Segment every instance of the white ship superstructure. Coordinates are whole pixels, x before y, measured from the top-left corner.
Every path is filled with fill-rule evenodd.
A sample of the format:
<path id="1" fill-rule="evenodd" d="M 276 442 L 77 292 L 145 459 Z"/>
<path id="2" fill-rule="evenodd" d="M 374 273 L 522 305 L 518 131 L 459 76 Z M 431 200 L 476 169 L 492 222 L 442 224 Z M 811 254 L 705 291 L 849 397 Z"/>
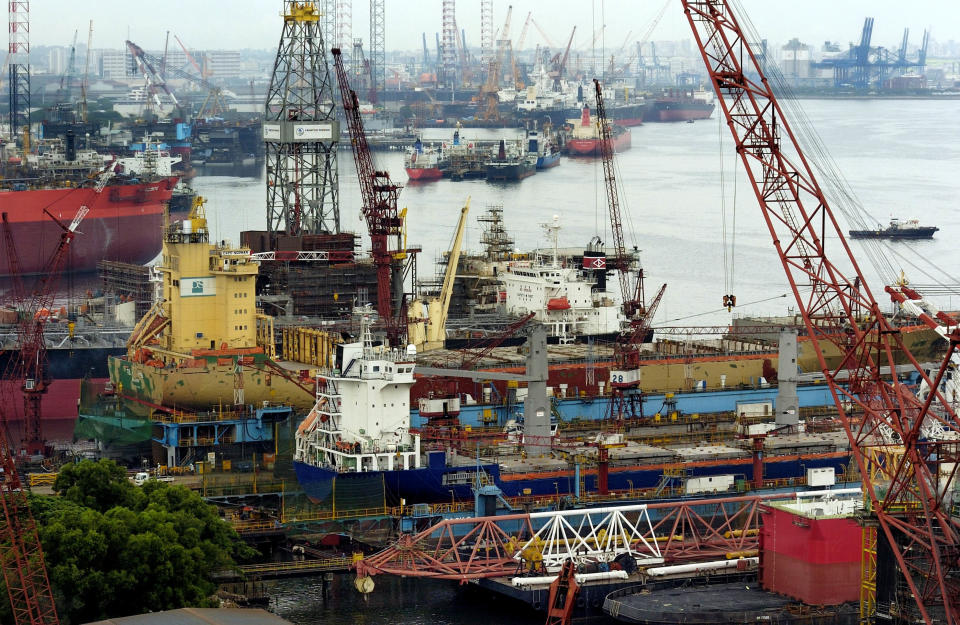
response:
<path id="1" fill-rule="evenodd" d="M 295 460 L 317 467 L 340 473 L 407 470 L 420 467 L 420 437 L 410 433 L 410 389 L 414 383 L 414 353 L 373 345 L 369 319 L 362 322 L 362 342 L 338 345 L 336 368 L 332 374 L 318 376 L 317 403 L 300 425 L 296 437 Z"/>
<path id="2" fill-rule="evenodd" d="M 544 225 L 553 243 L 552 258 L 548 261 L 539 253 L 534 261 L 517 261 L 509 264 L 506 272 L 500 275 L 505 294 L 505 309 L 508 314 L 520 316 L 534 312 L 535 320 L 545 325 L 550 335 L 563 341 L 572 340 L 577 336 L 618 333 L 624 320 L 620 308 L 609 293 L 595 288 L 597 283 L 593 272 L 572 266 L 565 266 L 559 262 L 559 220 L 555 217 L 552 224 Z"/>

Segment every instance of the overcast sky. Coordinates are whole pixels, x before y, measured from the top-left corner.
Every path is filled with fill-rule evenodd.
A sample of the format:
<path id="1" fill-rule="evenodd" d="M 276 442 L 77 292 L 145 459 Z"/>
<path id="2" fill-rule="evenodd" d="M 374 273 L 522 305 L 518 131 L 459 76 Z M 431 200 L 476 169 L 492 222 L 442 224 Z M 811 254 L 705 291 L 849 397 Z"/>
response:
<path id="1" fill-rule="evenodd" d="M 166 31 L 179 36 L 189 48 L 203 49 L 276 48 L 282 27 L 280 15 L 283 0 L 162 0 L 158 3 L 129 0 L 42 0 L 31 4 L 31 44 L 36 45 L 69 45 L 75 30 L 80 30 L 78 40 L 85 43 L 89 20 L 93 19 L 93 48 L 120 48 L 127 37 L 146 49 L 162 49 Z M 780 44 L 796 36 L 806 43 L 820 44 L 827 39 L 845 44 L 858 39 L 865 16 L 875 17 L 873 44 L 898 47 L 904 27 L 910 27 L 911 42 L 918 45 L 924 28 L 932 28 L 932 36 L 939 41 L 960 39 L 960 3 L 955 0 L 740 0 L 762 37 Z M 641 38 L 665 3 L 661 0 L 513 0 L 512 39 L 517 38 L 528 12 L 556 46 L 564 46 L 574 24 L 578 25 L 574 48 L 588 49 L 593 33 L 606 23 L 603 46 L 609 51 Z M 441 24 L 441 0 L 385 0 L 387 16 L 386 49 L 420 50 L 423 31 L 432 50 Z M 679 0 L 672 0 L 651 39 L 682 39 L 691 37 Z M 456 23 L 467 31 L 467 45 L 480 46 L 480 0 L 458 0 Z M 369 1 L 354 0 L 353 33 L 367 44 L 369 36 Z M 494 0 L 494 28 L 501 28 L 510 2 Z M 531 25 L 524 48 L 544 43 L 543 36 Z"/>

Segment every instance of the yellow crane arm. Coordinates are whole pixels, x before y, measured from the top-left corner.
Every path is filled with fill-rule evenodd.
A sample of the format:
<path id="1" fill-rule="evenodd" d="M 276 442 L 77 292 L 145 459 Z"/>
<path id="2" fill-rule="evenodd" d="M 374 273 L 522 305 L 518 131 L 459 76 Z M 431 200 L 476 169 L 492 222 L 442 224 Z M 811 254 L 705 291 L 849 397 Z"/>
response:
<path id="1" fill-rule="evenodd" d="M 445 328 L 449 306 L 452 296 L 455 278 L 470 204 L 469 195 L 466 202 L 462 209 L 453 243 L 451 248 L 440 296 L 440 315 L 434 322 L 439 332 Z"/>

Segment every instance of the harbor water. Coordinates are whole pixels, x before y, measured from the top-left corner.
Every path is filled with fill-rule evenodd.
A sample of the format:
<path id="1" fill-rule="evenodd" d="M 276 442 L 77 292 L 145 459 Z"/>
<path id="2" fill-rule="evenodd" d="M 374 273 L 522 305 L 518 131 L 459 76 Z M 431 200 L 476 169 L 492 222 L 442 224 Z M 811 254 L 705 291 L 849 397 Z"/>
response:
<path id="1" fill-rule="evenodd" d="M 712 119 L 689 124 L 650 124 L 633 128 L 633 148 L 617 157 L 626 240 L 640 249 L 650 293 L 665 282 L 669 287 L 654 324 L 687 325 L 725 325 L 736 315 L 785 314 L 794 304 L 754 196 L 736 159 L 729 131 L 715 113 Z M 913 218 L 941 229 L 932 240 L 890 243 L 887 254 L 913 283 L 960 284 L 960 249 L 953 243 L 960 228 L 956 172 L 960 157 L 960 119 L 957 101 L 889 100 L 805 100 L 802 106 L 855 193 L 874 220 L 884 224 L 892 217 Z M 455 182 L 447 181 L 406 185 L 400 203 L 408 208 L 409 243 L 422 245 L 419 275 L 433 274 L 435 258 L 449 247 L 461 205 L 471 197 L 471 217 L 464 248 L 478 250 L 481 231 L 475 219 L 490 204 L 503 204 L 506 227 L 522 251 L 546 243 L 538 224 L 560 218 L 562 246 L 583 246 L 595 235 L 610 241 L 602 166 L 598 160 L 563 158 L 561 165 L 518 183 Z M 366 598 L 355 591 L 350 575 L 337 575 L 325 589 L 320 579 L 285 580 L 270 586 L 271 610 L 298 625 L 408 623 L 506 624 L 543 622 L 543 615 L 452 581 L 376 578 L 377 588 Z M 207 215 L 215 238 L 237 240 L 241 230 L 266 228 L 263 174 L 259 177 L 201 176 L 192 185 L 209 200 Z M 370 248 L 359 210 L 360 199 L 350 151 L 340 151 L 341 227 L 361 233 L 364 248 Z M 860 251 L 861 242 L 851 243 L 875 297 L 886 307 L 882 277 Z M 375 153 L 378 168 L 387 168 L 395 180 L 406 183 L 400 152 Z M 517 137 L 516 131 L 462 130 L 463 141 Z M 424 135 L 427 143 L 449 140 L 453 130 L 432 130 Z M 946 294 L 932 299 L 943 308 L 958 309 L 960 300 Z M 723 294 L 736 293 L 739 306 L 731 313 L 720 305 Z M 828 240 L 828 252 L 839 247 Z M 723 213 L 728 221 L 724 237 Z"/>
<path id="2" fill-rule="evenodd" d="M 654 324 L 691 325 L 726 325 L 733 315 L 783 314 L 794 304 L 782 269 L 727 129 L 716 110 L 712 118 L 694 123 L 648 124 L 633 128 L 633 148 L 617 155 L 626 245 L 639 247 L 651 294 L 663 283 L 669 284 Z M 941 229 L 932 240 L 892 243 L 889 255 L 913 283 L 960 284 L 960 251 L 952 242 L 960 227 L 956 170 L 960 157 L 960 117 L 956 100 L 806 100 L 799 102 L 868 214 L 884 226 L 891 217 L 914 218 Z M 490 183 L 480 180 L 406 184 L 399 204 L 408 208 L 408 241 L 422 246 L 418 275 L 429 276 L 435 272 L 434 261 L 450 244 L 462 204 L 471 197 L 471 214 L 463 248 L 478 251 L 481 229 L 475 219 L 491 204 L 503 204 L 505 226 L 521 251 L 547 244 L 540 226 L 558 216 L 561 224 L 560 244 L 571 247 L 584 245 L 595 235 L 611 242 L 603 173 L 599 158 L 563 158 L 558 166 L 516 183 Z M 265 189 L 262 177 L 201 176 L 192 185 L 209 200 L 208 215 L 214 236 L 237 241 L 241 230 L 266 228 Z M 360 233 L 365 250 L 369 247 L 350 150 L 339 151 L 342 229 Z M 377 168 L 386 168 L 397 182 L 407 183 L 400 152 L 377 152 Z M 519 137 L 517 130 L 461 129 L 463 140 Z M 860 263 L 876 298 L 886 305 L 882 280 L 861 252 Z M 426 144 L 451 140 L 453 130 L 431 129 L 424 132 Z M 723 294 L 735 293 L 739 306 L 730 314 L 721 305 Z M 960 308 L 960 300 L 946 296 L 934 301 L 943 308 Z M 723 243 L 723 212 L 727 215 L 726 247 Z M 864 243 L 852 242 L 855 255 Z M 724 274 L 733 274 L 725 287 Z"/>

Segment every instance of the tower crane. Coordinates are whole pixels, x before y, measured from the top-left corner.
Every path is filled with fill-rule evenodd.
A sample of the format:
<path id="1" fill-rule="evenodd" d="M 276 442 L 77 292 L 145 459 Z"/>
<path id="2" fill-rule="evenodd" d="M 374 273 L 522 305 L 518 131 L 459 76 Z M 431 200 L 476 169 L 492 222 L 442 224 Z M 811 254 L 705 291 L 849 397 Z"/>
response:
<path id="1" fill-rule="evenodd" d="M 931 377 L 906 348 L 901 333 L 884 314 L 870 290 L 835 215 L 808 161 L 728 0 L 683 0 L 683 7 L 722 110 L 794 296 L 859 469 L 871 521 L 876 529 L 876 549 L 891 561 L 888 580 L 897 575 L 902 580 L 877 586 L 878 575 L 871 582 L 867 568 L 861 602 L 861 622 L 872 622 L 876 605 L 889 605 L 901 622 L 960 624 L 960 520 L 946 509 L 960 458 L 960 419 L 938 388 L 960 343 L 960 333 L 955 324 L 947 335 L 949 347 L 941 366 Z M 922 400 L 903 384 L 902 361 L 931 392 Z M 847 356 L 836 368 L 829 367 L 823 353 L 830 343 Z M 922 431 L 930 419 L 939 422 L 947 435 L 928 439 Z M 846 374 L 846 384 L 838 383 L 839 374 Z"/>
<path id="2" fill-rule="evenodd" d="M 398 266 L 403 259 L 408 257 L 402 237 L 404 219 L 397 207 L 398 196 L 402 186 L 391 181 L 389 172 L 376 169 L 365 134 L 356 93 L 350 88 L 340 49 L 333 48 L 332 53 L 344 111 L 348 123 L 354 157 L 360 185 L 362 204 L 361 210 L 367 224 L 372 244 L 372 253 L 377 275 L 377 310 L 386 327 L 387 335 L 392 345 L 398 345 L 406 336 L 406 316 L 403 289 L 404 268 Z"/>
<path id="3" fill-rule="evenodd" d="M 524 88 L 524 81 L 521 79 L 516 61 L 515 54 L 522 51 L 529 25 L 531 21 L 532 12 L 529 12 L 523 26 L 515 48 L 511 48 L 511 69 L 515 87 L 518 91 Z"/>
<path id="4" fill-rule="evenodd" d="M 646 335 L 666 288 L 665 283 L 648 306 L 645 305 L 643 268 L 637 268 L 637 278 L 635 284 L 631 284 L 632 262 L 627 252 L 624 239 L 615 169 L 612 129 L 606 115 L 601 82 L 594 79 L 598 126 L 608 207 L 616 255 L 611 267 L 617 270 L 623 299 L 623 312 L 629 323 L 618 336 L 614 346 L 617 368 L 610 371 L 610 385 L 612 393 L 610 405 L 610 414 L 612 418 L 618 419 L 642 416 L 642 397 L 640 393 L 639 347 Z"/>
<path id="5" fill-rule="evenodd" d="M 506 49 L 510 44 L 509 34 L 512 15 L 512 4 L 508 9 L 502 32 L 497 41 L 495 58 L 490 61 L 486 80 L 482 88 L 481 96 L 487 102 L 483 117 L 484 120 L 499 119 L 498 98 L 500 75 Z"/>

